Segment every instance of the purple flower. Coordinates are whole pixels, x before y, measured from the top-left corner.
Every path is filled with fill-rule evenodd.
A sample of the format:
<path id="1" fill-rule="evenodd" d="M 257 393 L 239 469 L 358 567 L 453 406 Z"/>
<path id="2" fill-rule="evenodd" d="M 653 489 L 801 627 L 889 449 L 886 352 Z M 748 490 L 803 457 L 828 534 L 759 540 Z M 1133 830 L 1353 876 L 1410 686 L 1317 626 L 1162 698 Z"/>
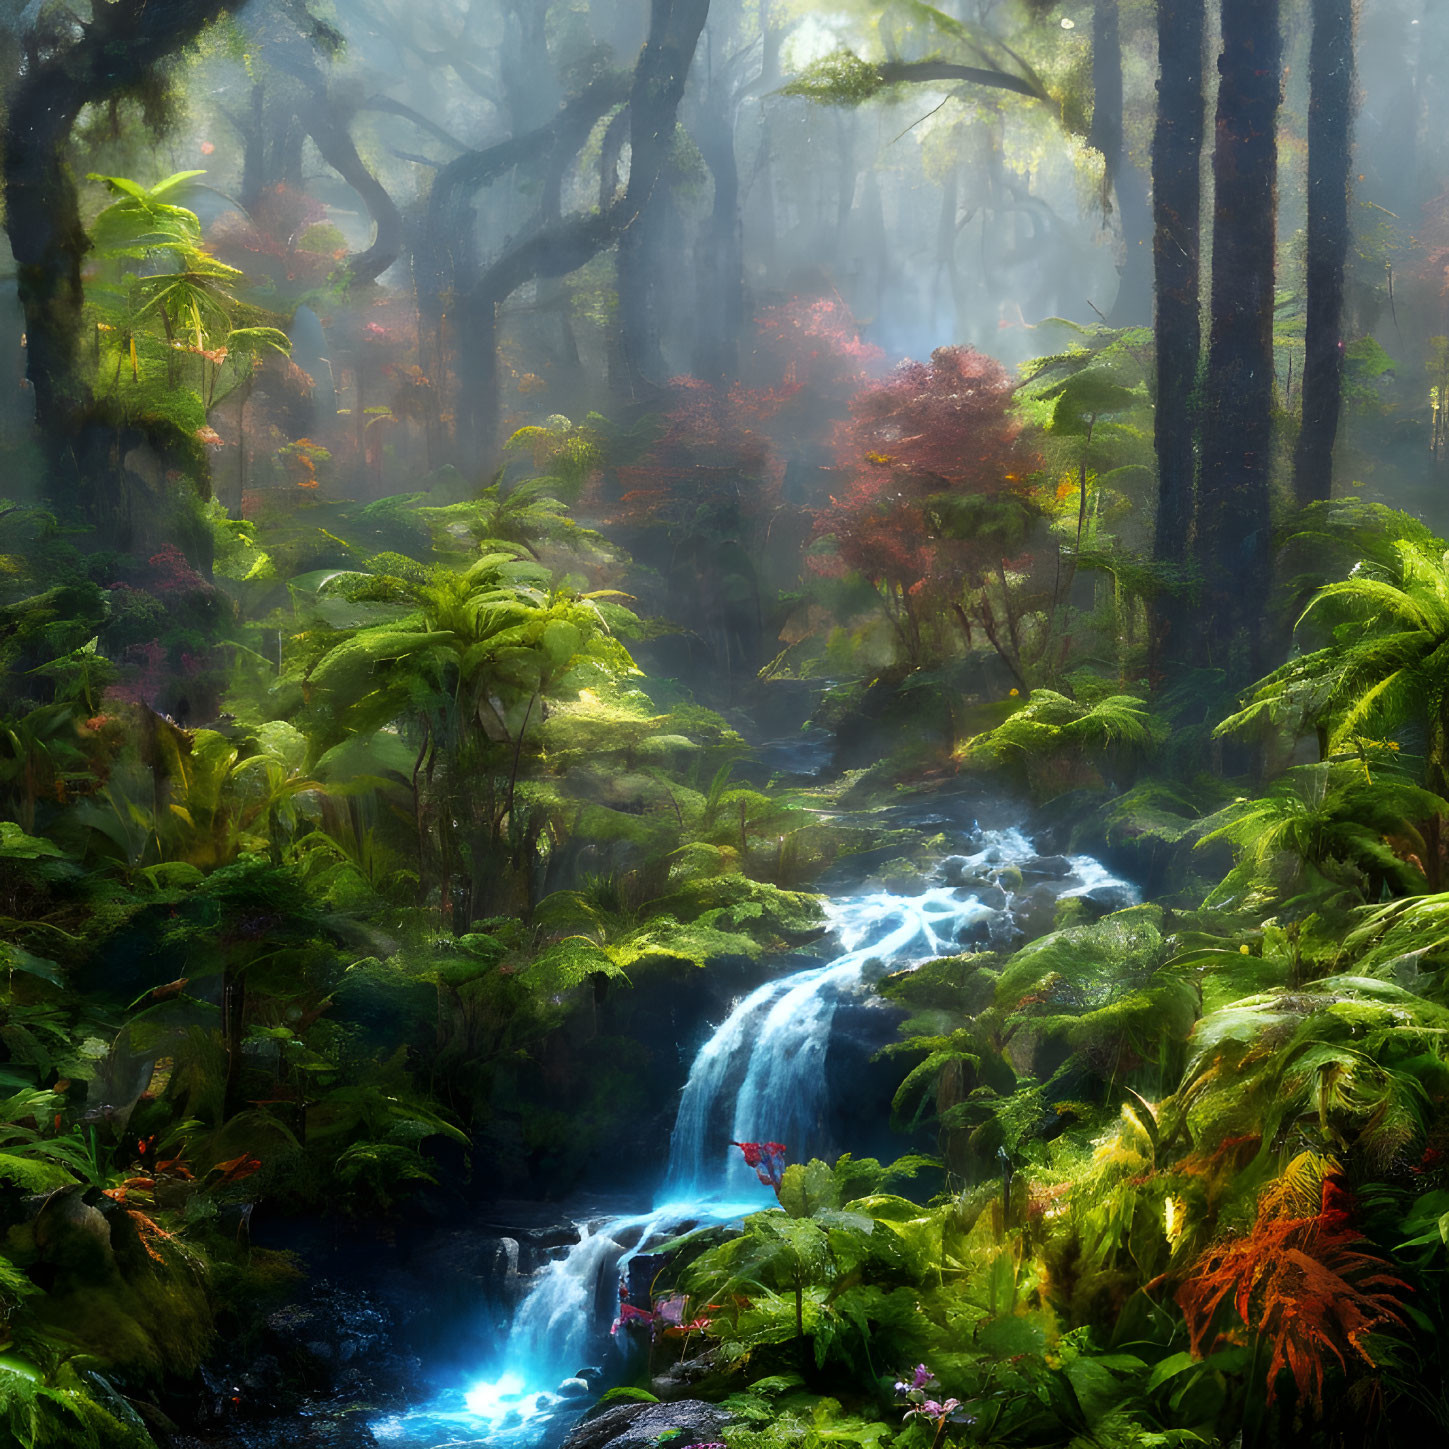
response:
<path id="1" fill-rule="evenodd" d="M 907 1410 L 904 1419 L 919 1415 L 940 1421 L 960 1407 L 960 1400 L 953 1397 L 946 1400 L 942 1403 L 932 1400 L 928 1400 Z"/>
<path id="2" fill-rule="evenodd" d="M 910 1380 L 898 1380 L 894 1385 L 894 1392 L 899 1397 L 908 1397 L 915 1401 L 919 1402 L 927 1388 L 936 1383 L 936 1377 L 925 1364 L 919 1364 L 914 1369 Z"/>

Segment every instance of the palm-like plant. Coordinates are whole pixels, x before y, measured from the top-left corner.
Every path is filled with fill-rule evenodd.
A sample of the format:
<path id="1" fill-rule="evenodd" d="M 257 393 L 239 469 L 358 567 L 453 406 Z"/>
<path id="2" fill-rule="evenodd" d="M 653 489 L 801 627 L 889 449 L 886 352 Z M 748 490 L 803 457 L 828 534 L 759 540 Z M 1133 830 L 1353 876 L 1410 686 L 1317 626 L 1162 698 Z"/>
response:
<path id="1" fill-rule="evenodd" d="M 1225 838 L 1237 848 L 1237 865 L 1208 900 L 1219 903 L 1252 893 L 1277 874 L 1274 891 L 1289 896 L 1309 897 L 1348 891 L 1377 898 L 1376 886 L 1388 885 L 1401 893 L 1424 890 L 1430 852 L 1417 821 L 1436 820 L 1449 811 L 1443 798 L 1415 784 L 1391 766 L 1370 766 L 1361 761 L 1337 760 L 1291 768 L 1261 796 L 1237 800 L 1206 819 L 1199 846 Z M 1389 845 L 1389 838 L 1399 843 L 1399 853 Z"/>
<path id="2" fill-rule="evenodd" d="M 1330 645 L 1295 658 L 1261 682 L 1244 708 L 1219 725 L 1219 734 L 1259 721 L 1294 727 L 1316 726 L 1325 754 L 1354 748 L 1360 739 L 1388 737 L 1407 728 L 1422 732 L 1425 749 L 1425 784 L 1439 796 L 1449 797 L 1449 559 L 1440 540 L 1420 536 L 1392 539 L 1387 563 L 1357 565 L 1349 578 L 1321 588 L 1310 601 L 1297 623 L 1327 623 L 1333 632 Z"/>
<path id="3" fill-rule="evenodd" d="M 159 350 L 165 359 L 167 387 L 176 388 L 180 359 L 190 355 L 200 359 L 201 377 L 198 391 L 202 418 L 216 401 L 229 356 L 232 360 L 230 389 L 250 376 L 254 358 L 267 351 L 290 353 L 290 339 L 275 327 L 233 327 L 238 305 L 232 290 L 244 275 L 206 251 L 197 215 L 169 199 L 174 191 L 204 172 L 183 170 L 147 188 L 127 178 L 91 175 L 105 184 L 116 199 L 98 215 L 90 233 L 96 255 L 123 268 L 118 287 L 91 286 L 91 300 L 101 303 L 96 335 L 96 363 L 114 353 L 113 390 L 128 364 L 132 384 L 141 384 L 144 365 Z"/>
<path id="4" fill-rule="evenodd" d="M 452 878 L 466 874 L 475 893 L 485 879 L 503 876 L 509 853 L 518 867 L 529 853 L 527 837 L 540 823 L 524 824 L 518 785 L 530 744 L 536 746 L 547 700 L 557 693 L 633 672 L 633 662 L 611 627 L 628 614 L 611 602 L 611 593 L 583 594 L 554 586 L 546 569 L 508 553 L 490 552 L 462 572 L 439 568 L 382 575 L 387 559 L 373 560 L 378 569 L 332 574 L 319 592 L 340 592 L 360 603 L 380 596 L 399 606 L 399 617 L 353 630 L 313 662 L 302 682 L 319 742 L 324 748 L 359 733 L 393 728 L 416 752 L 410 778 L 420 852 L 437 858 L 436 882 L 448 901 Z"/>

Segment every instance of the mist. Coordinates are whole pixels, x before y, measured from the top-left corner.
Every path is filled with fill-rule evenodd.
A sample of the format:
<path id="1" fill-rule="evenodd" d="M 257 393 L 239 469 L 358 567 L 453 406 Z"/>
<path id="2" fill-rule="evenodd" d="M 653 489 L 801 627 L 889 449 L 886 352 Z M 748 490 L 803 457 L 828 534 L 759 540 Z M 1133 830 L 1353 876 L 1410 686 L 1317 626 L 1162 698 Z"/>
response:
<path id="1" fill-rule="evenodd" d="M 14 0 L 0 22 L 0 1440 L 103 1449 L 556 1449 L 1195 1445 L 1290 1449 L 1444 1439 L 1449 1216 L 1449 830 L 1449 5 L 1412 0 Z"/>

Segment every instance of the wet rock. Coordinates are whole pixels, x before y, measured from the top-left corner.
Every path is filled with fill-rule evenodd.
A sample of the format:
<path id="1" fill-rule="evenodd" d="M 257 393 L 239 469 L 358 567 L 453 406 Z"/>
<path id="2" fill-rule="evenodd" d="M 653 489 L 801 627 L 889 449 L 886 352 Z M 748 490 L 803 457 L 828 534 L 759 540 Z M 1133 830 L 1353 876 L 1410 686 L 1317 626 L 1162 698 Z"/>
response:
<path id="1" fill-rule="evenodd" d="M 897 895 L 911 897 L 922 895 L 931 888 L 932 882 L 915 862 L 898 856 L 884 862 L 873 871 L 866 884 L 869 889 L 881 890 Z"/>
<path id="2" fill-rule="evenodd" d="M 1101 915 L 1129 908 L 1136 903 L 1132 888 L 1120 883 L 1111 883 L 1097 886 L 1083 893 L 1082 898 Z"/>
<path id="3" fill-rule="evenodd" d="M 577 1425 L 564 1442 L 562 1449 L 647 1449 L 668 1433 L 671 1449 L 685 1449 L 692 1445 L 719 1441 L 723 1429 L 732 1417 L 720 1406 L 696 1400 L 682 1400 L 674 1403 L 621 1404 Z"/>
<path id="4" fill-rule="evenodd" d="M 1059 898 L 1051 883 L 1039 882 L 1037 884 L 1017 895 L 1013 901 L 1012 914 L 1015 924 L 1025 939 L 1034 939 L 1054 929 L 1057 904 Z"/>
<path id="5" fill-rule="evenodd" d="M 950 855 L 940 861 L 937 867 L 937 874 L 942 883 L 948 886 L 960 886 L 972 887 L 984 881 L 984 877 L 976 863 L 972 858 L 960 855 Z"/>
<path id="6" fill-rule="evenodd" d="M 957 933 L 956 938 L 957 944 L 970 950 L 978 950 L 988 948 L 991 943 L 993 920 L 988 917 L 980 917 L 963 925 Z"/>
<path id="7" fill-rule="evenodd" d="M 653 1391 L 660 1399 L 677 1400 L 690 1390 L 698 1391 L 696 1386 L 718 1372 L 718 1356 L 715 1350 L 707 1351 L 689 1359 L 672 1364 L 661 1374 L 655 1376 L 650 1383 Z"/>
<path id="8" fill-rule="evenodd" d="M 398 1351 L 394 1341 L 395 1324 L 380 1303 L 366 1291 L 340 1287 L 322 1279 L 312 1287 L 305 1298 L 275 1311 L 265 1320 L 263 1354 L 241 1369 L 242 1377 L 257 1373 L 285 1383 L 324 1396 L 348 1395 L 384 1399 L 418 1382 L 420 1366 L 414 1357 Z"/>
<path id="9" fill-rule="evenodd" d="M 1045 855 L 1021 863 L 1021 874 L 1025 880 L 1062 880 L 1068 878 L 1073 872 L 1074 867 L 1069 859 L 1061 855 Z"/>
<path id="10" fill-rule="evenodd" d="M 653 1284 L 661 1269 L 667 1265 L 668 1259 L 662 1255 L 651 1253 L 639 1253 L 629 1260 L 626 1275 L 626 1287 L 629 1301 L 634 1304 L 647 1306 L 651 1302 Z"/>
<path id="11" fill-rule="evenodd" d="M 575 1378 L 582 1379 L 591 1384 L 605 1375 L 602 1366 L 588 1366 L 577 1369 L 574 1374 Z"/>
<path id="12" fill-rule="evenodd" d="M 578 1398 L 586 1396 L 590 1393 L 590 1383 L 582 1377 L 575 1376 L 564 1380 L 555 1391 L 560 1398 Z"/>
<path id="13" fill-rule="evenodd" d="M 984 906 L 995 911 L 1004 911 L 1008 904 L 1008 895 L 999 885 L 984 883 L 973 883 L 969 886 L 961 889 L 958 894 L 961 899 L 969 900 L 974 899 Z"/>

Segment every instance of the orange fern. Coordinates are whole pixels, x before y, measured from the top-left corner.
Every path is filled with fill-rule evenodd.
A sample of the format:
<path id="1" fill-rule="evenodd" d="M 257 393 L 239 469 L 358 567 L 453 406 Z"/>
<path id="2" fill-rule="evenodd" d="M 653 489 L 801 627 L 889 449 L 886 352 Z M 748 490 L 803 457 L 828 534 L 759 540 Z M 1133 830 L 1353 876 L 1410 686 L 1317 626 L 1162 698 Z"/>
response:
<path id="1" fill-rule="evenodd" d="M 1268 1370 L 1268 1402 L 1273 1402 L 1279 1375 L 1291 1371 L 1301 1399 L 1317 1411 L 1321 1409 L 1325 1375 L 1331 1361 L 1347 1372 L 1352 1360 L 1376 1368 L 1365 1342 L 1371 1332 L 1405 1325 L 1398 1298 L 1410 1286 L 1387 1271 L 1385 1261 L 1360 1247 L 1366 1240 L 1351 1226 L 1352 1198 L 1332 1170 L 1320 1173 L 1304 1165 L 1305 1153 L 1263 1194 L 1251 1234 L 1206 1251 L 1176 1295 L 1187 1321 L 1193 1355 L 1203 1356 L 1219 1343 L 1242 1338 L 1234 1329 L 1214 1328 L 1228 1303 L 1246 1327 L 1272 1346 Z"/>

